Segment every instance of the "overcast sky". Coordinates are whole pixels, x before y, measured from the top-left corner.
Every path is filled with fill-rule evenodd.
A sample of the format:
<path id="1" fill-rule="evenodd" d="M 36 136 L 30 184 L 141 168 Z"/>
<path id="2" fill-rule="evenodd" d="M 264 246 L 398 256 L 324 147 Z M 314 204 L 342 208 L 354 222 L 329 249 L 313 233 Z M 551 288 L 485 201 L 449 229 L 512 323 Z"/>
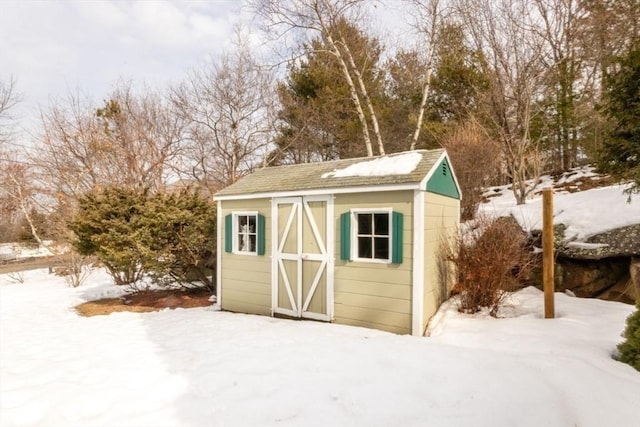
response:
<path id="1" fill-rule="evenodd" d="M 12 75 L 17 81 L 17 89 L 23 96 L 23 103 L 13 112 L 25 126 L 33 126 L 39 106 L 46 107 L 51 97 L 63 96 L 70 90 L 80 89 L 96 100 L 103 99 L 117 80 L 123 78 L 132 81 L 136 85 L 162 86 L 185 77 L 186 71 L 229 46 L 234 26 L 240 19 L 240 0 L 174 0 L 168 1 L 146 0 L 135 1 L 79 0 L 0 0 L 0 79 L 7 81 Z"/>
<path id="2" fill-rule="evenodd" d="M 17 89 L 24 99 L 13 112 L 20 126 L 28 131 L 20 136 L 19 144 L 26 143 L 31 135 L 39 129 L 39 108 L 46 108 L 51 100 L 79 90 L 96 102 L 104 100 L 119 79 L 130 80 L 136 88 L 143 85 L 162 88 L 185 77 L 188 70 L 231 47 L 234 27 L 241 22 L 246 30 L 252 22 L 247 10 L 241 11 L 241 0 L 0 0 L 0 80 L 7 82 L 12 76 L 17 82 Z M 393 18 L 393 13 L 402 13 L 402 3 L 395 0 L 385 0 L 383 8 L 380 2 L 373 2 L 371 27 L 389 41 L 388 33 L 384 37 L 378 17 L 390 33 L 400 38 L 398 18 Z"/>

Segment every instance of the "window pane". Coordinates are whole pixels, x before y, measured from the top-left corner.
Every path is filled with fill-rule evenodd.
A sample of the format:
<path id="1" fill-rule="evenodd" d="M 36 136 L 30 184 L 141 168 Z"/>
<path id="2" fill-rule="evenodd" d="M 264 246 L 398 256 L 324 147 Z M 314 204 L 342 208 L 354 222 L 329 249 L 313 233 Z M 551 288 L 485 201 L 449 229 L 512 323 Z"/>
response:
<path id="1" fill-rule="evenodd" d="M 358 229 L 357 234 L 362 235 L 372 235 L 372 214 L 358 214 L 357 217 L 358 225 Z"/>
<path id="2" fill-rule="evenodd" d="M 239 231 L 243 231 L 243 228 L 246 227 L 248 218 L 246 217 L 248 216 L 238 216 L 238 225 L 239 225 L 238 229 Z"/>
<path id="3" fill-rule="evenodd" d="M 388 260 L 389 258 L 389 239 L 385 237 L 376 237 L 374 245 L 375 247 L 375 254 L 374 258 Z"/>
<path id="4" fill-rule="evenodd" d="M 256 250 L 256 236 L 255 234 L 247 236 L 249 237 L 249 247 L 248 251 L 253 252 L 257 251 Z"/>
<path id="5" fill-rule="evenodd" d="M 372 239 L 369 237 L 358 237 L 358 258 L 372 258 Z"/>
<path id="6" fill-rule="evenodd" d="M 247 235 L 245 234 L 239 234 L 238 237 L 238 250 L 242 252 L 245 252 L 249 250 L 248 247 L 248 242 Z"/>
<path id="7" fill-rule="evenodd" d="M 378 213 L 374 215 L 374 230 L 376 235 L 389 236 L 389 215 L 386 213 Z"/>
<path id="8" fill-rule="evenodd" d="M 249 216 L 248 219 L 248 224 L 249 226 L 248 231 L 252 233 L 255 233 L 256 231 L 256 217 L 254 216 Z"/>

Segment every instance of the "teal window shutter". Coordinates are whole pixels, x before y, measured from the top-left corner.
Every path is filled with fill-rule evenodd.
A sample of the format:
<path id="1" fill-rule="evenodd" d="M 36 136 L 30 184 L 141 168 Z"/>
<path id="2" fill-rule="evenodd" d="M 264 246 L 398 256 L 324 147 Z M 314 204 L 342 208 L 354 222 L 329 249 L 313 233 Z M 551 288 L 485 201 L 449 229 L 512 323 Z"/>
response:
<path id="1" fill-rule="evenodd" d="M 233 223 L 233 219 L 231 214 L 225 215 L 225 252 L 230 253 L 232 252 L 233 244 L 233 232 L 232 228 Z"/>
<path id="2" fill-rule="evenodd" d="M 258 214 L 257 219 L 257 255 L 265 255 L 265 218 L 262 214 Z"/>
<path id="3" fill-rule="evenodd" d="M 351 234 L 350 230 L 351 216 L 350 212 L 346 212 L 340 215 L 340 259 L 347 261 L 350 259 L 350 246 Z"/>
<path id="4" fill-rule="evenodd" d="M 399 264 L 403 263 L 403 214 L 398 212 L 392 212 L 392 263 Z"/>

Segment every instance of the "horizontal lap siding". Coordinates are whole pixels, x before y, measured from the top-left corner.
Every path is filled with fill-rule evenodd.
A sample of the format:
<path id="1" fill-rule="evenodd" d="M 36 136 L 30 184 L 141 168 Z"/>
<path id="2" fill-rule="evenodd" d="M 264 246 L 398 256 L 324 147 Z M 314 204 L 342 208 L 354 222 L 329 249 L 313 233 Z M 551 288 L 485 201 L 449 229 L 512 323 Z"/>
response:
<path id="1" fill-rule="evenodd" d="M 439 267 L 439 254 L 444 241 L 455 239 L 457 235 L 459 224 L 460 201 L 456 199 L 428 192 L 425 195 L 425 234 L 424 251 L 425 255 L 424 274 L 425 281 L 423 307 L 423 330 L 425 329 L 430 319 L 436 312 L 439 306 L 441 299 L 446 297 L 455 277 L 451 263 L 446 262 Z M 442 298 L 441 293 L 447 293 Z"/>
<path id="2" fill-rule="evenodd" d="M 410 333 L 411 319 L 412 249 L 413 232 L 411 227 L 413 223 L 413 191 L 408 191 L 367 193 L 336 195 L 334 202 L 334 227 L 336 239 L 335 246 L 334 299 L 334 318 L 337 323 L 379 329 L 402 334 Z M 404 215 L 403 246 L 403 264 L 392 264 L 345 261 L 340 260 L 340 215 L 353 209 L 367 209 L 390 208 Z"/>
<path id="3" fill-rule="evenodd" d="M 248 255 L 238 255 L 224 252 L 225 244 L 225 221 L 222 221 L 221 240 L 219 247 L 222 252 L 221 277 L 221 297 L 222 309 L 232 311 L 256 314 L 271 315 L 271 199 L 256 199 L 254 200 L 222 201 L 222 210 L 219 214 L 223 217 L 235 211 L 256 211 L 265 217 L 265 243 L 266 251 L 264 256 Z"/>

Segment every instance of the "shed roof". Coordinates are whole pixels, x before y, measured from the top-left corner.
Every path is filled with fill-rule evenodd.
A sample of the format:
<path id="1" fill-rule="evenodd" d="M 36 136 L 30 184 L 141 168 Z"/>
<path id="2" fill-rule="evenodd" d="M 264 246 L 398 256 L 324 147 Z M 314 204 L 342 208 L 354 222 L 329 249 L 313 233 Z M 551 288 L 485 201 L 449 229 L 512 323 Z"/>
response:
<path id="1" fill-rule="evenodd" d="M 418 150 L 410 152 L 398 153 L 385 156 L 358 158 L 312 163 L 279 166 L 260 169 L 218 192 L 214 197 L 270 193 L 355 187 L 409 184 L 419 184 L 444 155 L 444 149 Z M 413 162 L 409 167 L 416 165 L 412 170 L 398 168 L 394 172 L 386 173 L 380 160 L 388 160 L 392 163 L 401 163 L 406 159 L 415 161 L 417 154 L 421 155 L 417 163 Z"/>

